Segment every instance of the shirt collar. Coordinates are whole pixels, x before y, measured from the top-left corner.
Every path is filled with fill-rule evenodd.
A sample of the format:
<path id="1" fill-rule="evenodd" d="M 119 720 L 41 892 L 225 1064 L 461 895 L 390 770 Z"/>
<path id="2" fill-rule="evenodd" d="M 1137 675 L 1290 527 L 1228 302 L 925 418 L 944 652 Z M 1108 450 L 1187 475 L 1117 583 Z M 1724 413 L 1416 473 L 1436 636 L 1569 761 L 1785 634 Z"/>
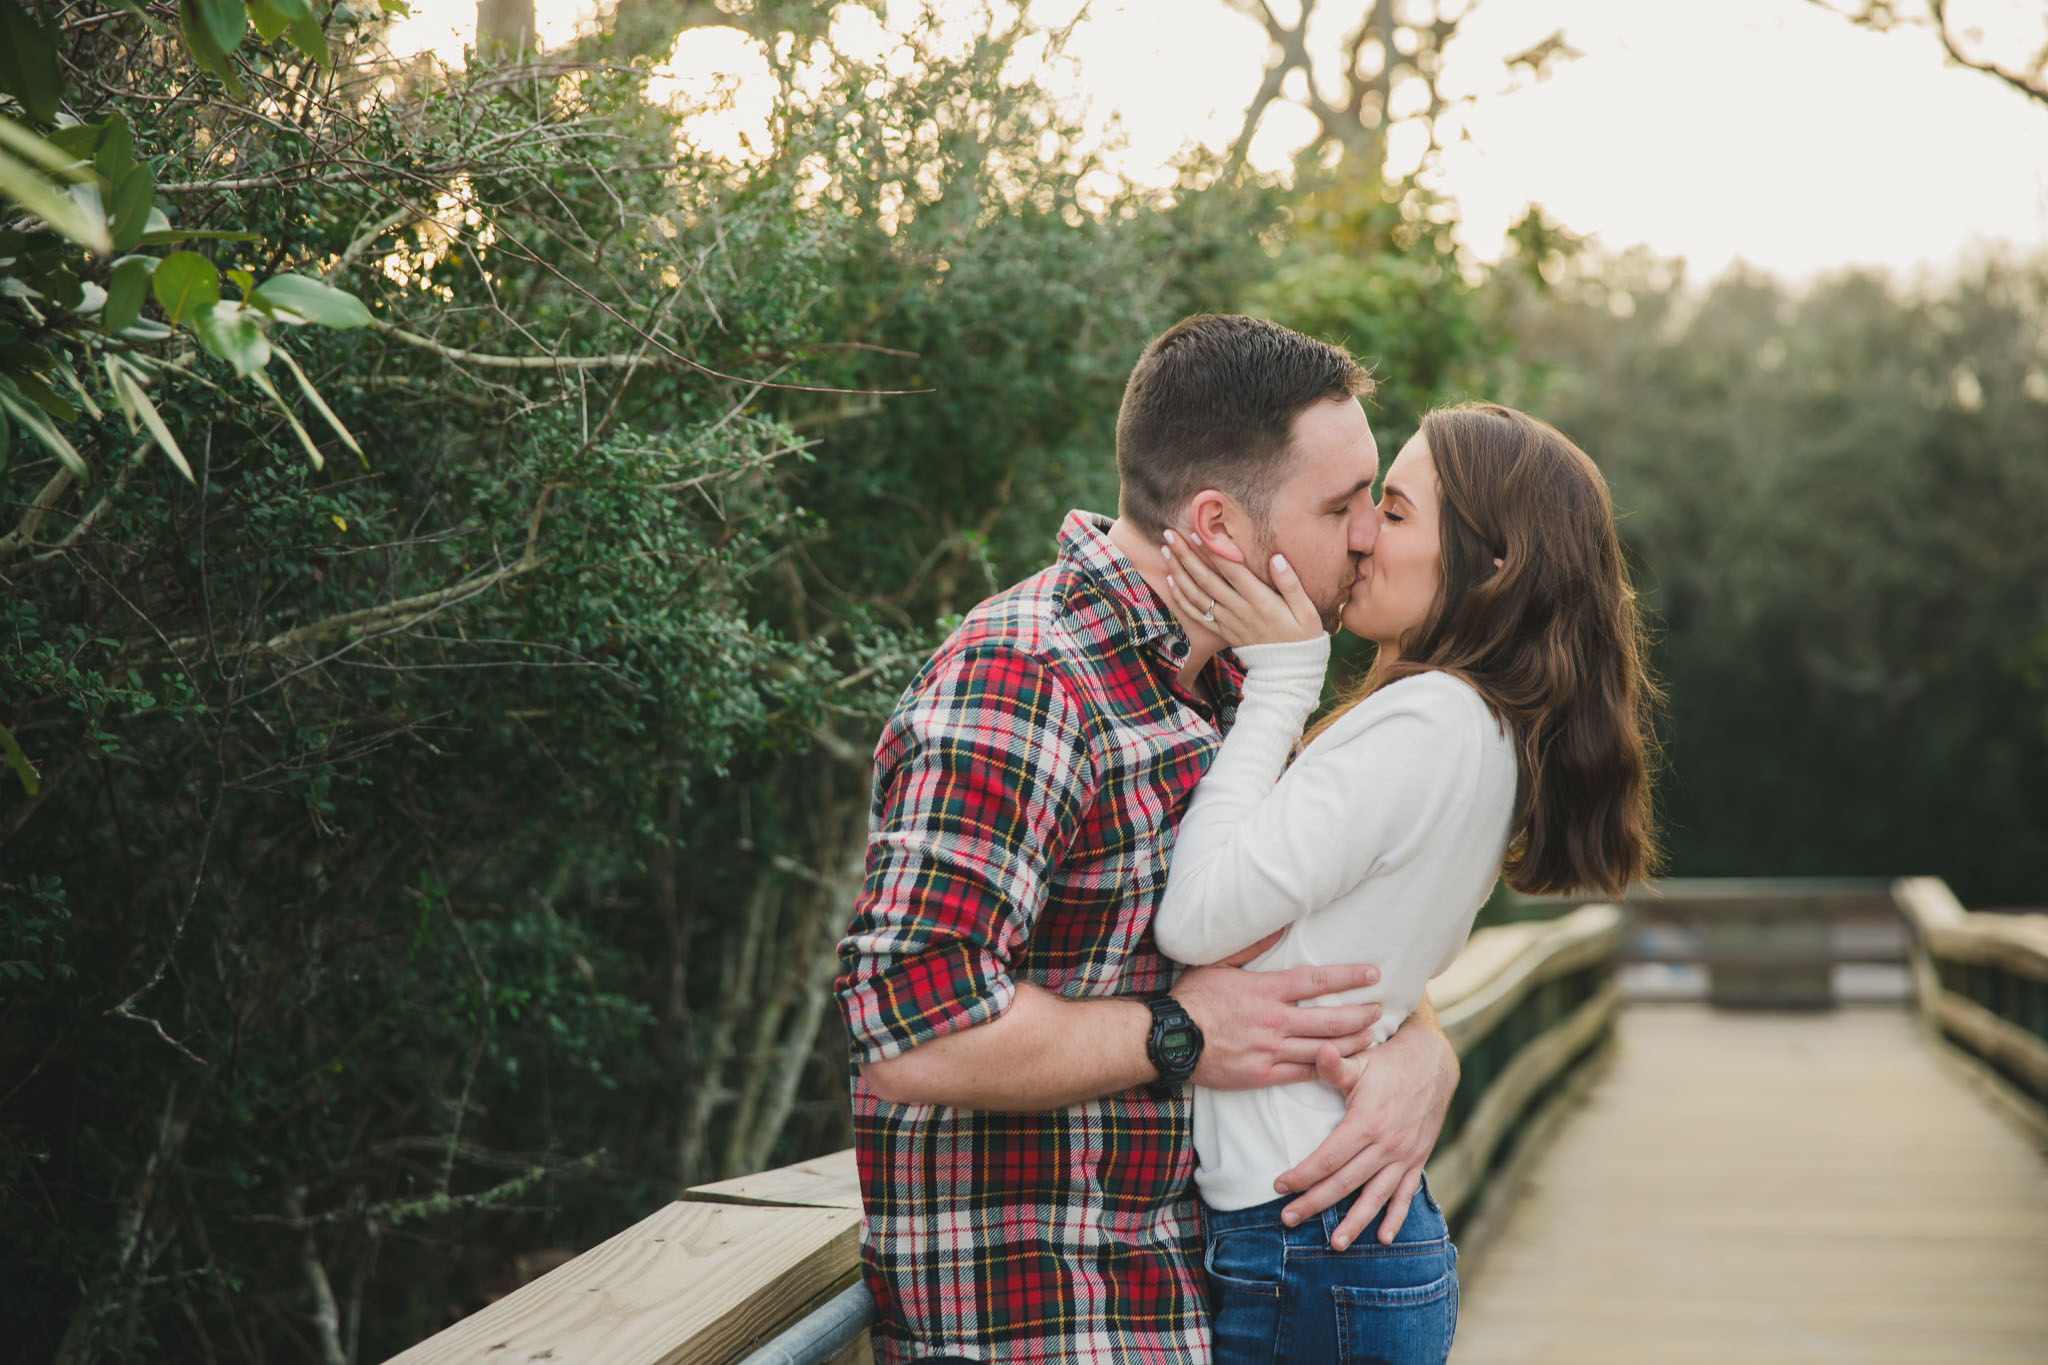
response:
<path id="1" fill-rule="evenodd" d="M 1158 644 L 1168 656 L 1184 658 L 1190 643 L 1177 621 L 1120 548 L 1110 539 L 1111 518 L 1083 510 L 1070 510 L 1058 534 L 1059 554 L 1098 584 L 1123 625 L 1130 640 L 1136 644 Z"/>

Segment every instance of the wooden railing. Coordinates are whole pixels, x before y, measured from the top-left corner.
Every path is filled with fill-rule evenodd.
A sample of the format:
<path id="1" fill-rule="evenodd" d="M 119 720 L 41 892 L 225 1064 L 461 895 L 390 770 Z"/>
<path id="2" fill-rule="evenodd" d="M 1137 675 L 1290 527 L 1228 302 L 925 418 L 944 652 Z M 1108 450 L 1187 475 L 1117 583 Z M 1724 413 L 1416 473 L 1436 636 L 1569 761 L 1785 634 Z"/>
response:
<path id="1" fill-rule="evenodd" d="M 2048 1148 L 2048 914 L 1991 914 L 1966 912 L 1940 878 L 1906 878 L 1893 883 L 1893 898 L 1915 934 L 1914 971 L 1921 1014 L 1935 1031 L 1967 1058 L 1987 1097 L 2026 1126 Z"/>
<path id="2" fill-rule="evenodd" d="M 1491 1227 L 1486 1194 L 1491 1179 L 1518 1168 L 1511 1159 L 1538 1145 L 1526 1140 L 1551 1128 L 1609 1036 L 1619 999 L 1617 967 L 1625 930 L 1625 913 L 1611 905 L 1588 905 L 1554 920 L 1506 925 L 1477 931 L 1451 968 L 1430 984 L 1429 997 L 1460 1060 L 1461 1078 L 1428 1169 L 1432 1191 L 1470 1254 Z"/>
<path id="3" fill-rule="evenodd" d="M 727 1365 L 810 1315 L 855 1281 L 861 1201 L 851 1151 L 697 1189 L 587 1252 L 396 1357 L 388 1365 Z M 820 1357 L 847 1365 L 868 1359 L 864 1332 L 850 1354 Z"/>
<path id="4" fill-rule="evenodd" d="M 625 1231 L 395 1358 L 397 1365 L 727 1365 L 734 1361 L 850 1365 L 868 1358 L 857 1279 L 858 1186 L 850 1151 L 698 1189 Z M 1486 1191 L 1523 1164 L 1541 1134 L 1555 1126 L 1609 1034 L 1618 998 L 1615 975 L 1625 919 L 1620 909 L 1584 906 L 1554 921 L 1516 924 L 1477 931 L 1453 966 L 1429 986 L 1430 998 L 1461 1059 L 1462 1079 L 1429 1170 L 1432 1188 L 1467 1246 L 1499 1212 Z"/>
<path id="5" fill-rule="evenodd" d="M 1843 968 L 1877 969 L 1847 975 L 1850 988 L 1881 989 L 1885 999 L 1904 1000 L 1911 990 L 1904 971 L 1912 940 L 1887 880 L 1827 878 L 1665 879 L 1632 889 L 1623 902 L 1631 925 L 1622 955 L 1625 999 L 1703 998 L 1713 1005 L 1736 1008 L 1826 1008 L 1842 999 Z M 1646 964 L 1691 969 L 1687 983 L 1675 991 L 1669 977 L 1627 969 Z"/>

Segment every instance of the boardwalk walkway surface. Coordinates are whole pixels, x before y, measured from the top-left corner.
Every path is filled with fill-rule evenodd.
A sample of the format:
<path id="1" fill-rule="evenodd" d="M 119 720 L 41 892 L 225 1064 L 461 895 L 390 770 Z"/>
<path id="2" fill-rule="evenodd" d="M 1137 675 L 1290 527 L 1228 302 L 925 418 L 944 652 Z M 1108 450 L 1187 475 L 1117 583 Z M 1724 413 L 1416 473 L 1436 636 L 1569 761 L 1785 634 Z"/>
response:
<path id="1" fill-rule="evenodd" d="M 1618 1056 L 1548 1152 L 1466 1290 L 1452 1365 L 1729 1365 L 1874 1365 L 2048 1362 L 2048 1160 L 1947 1067 L 1908 1011 L 1865 1007 L 1812 1015 L 1723 1013 L 1696 1006 L 1636 1006 L 1621 1012 Z"/>

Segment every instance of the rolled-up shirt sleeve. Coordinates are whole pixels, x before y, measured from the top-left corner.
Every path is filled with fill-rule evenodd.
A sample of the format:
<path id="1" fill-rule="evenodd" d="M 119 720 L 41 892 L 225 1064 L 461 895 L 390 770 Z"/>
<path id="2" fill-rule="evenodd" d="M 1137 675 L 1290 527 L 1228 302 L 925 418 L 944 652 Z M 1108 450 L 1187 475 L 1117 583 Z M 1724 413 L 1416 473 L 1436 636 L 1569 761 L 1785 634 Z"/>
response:
<path id="1" fill-rule="evenodd" d="M 841 972 L 835 986 L 856 1063 L 875 1062 L 1003 1014 L 1015 996 L 1011 969 L 1048 897 L 1047 875 L 1087 808 L 1093 774 L 1083 710 L 1064 681 L 1033 656 L 1010 646 L 984 646 L 940 658 L 900 702 L 880 741 L 864 885 L 839 953 Z"/>

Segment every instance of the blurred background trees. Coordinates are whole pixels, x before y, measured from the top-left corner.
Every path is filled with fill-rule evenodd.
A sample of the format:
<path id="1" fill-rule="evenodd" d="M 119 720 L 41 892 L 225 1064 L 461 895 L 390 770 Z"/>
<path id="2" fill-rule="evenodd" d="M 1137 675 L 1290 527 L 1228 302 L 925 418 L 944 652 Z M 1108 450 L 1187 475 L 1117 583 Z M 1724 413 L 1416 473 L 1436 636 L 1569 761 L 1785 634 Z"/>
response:
<path id="1" fill-rule="evenodd" d="M 1800 290 L 1748 275 L 1695 287 L 1672 262 L 1589 252 L 1533 210 L 1497 269 L 1460 258 L 1455 206 L 1383 168 L 1396 67 L 1427 95 L 1460 10 L 1368 10 L 1348 73 L 1312 87 L 1331 115 L 1285 183 L 1245 174 L 1240 151 L 1191 156 L 1168 191 L 1126 184 L 1034 79 L 1059 42 L 997 5 L 965 40 L 934 21 L 910 27 L 884 59 L 835 51 L 825 6 L 633 4 L 572 49 L 534 54 L 531 7 L 496 5 L 466 72 L 382 54 L 377 15 L 309 0 L 38 6 L 0 0 L 11 34 L 49 45 L 45 68 L 0 61 L 13 164 L 0 236 L 0 749 L 0 1337 L 34 1358 L 374 1361 L 693 1183 L 846 1144 L 844 1051 L 826 989 L 862 857 L 872 739 L 898 688 L 958 611 L 1045 561 L 1064 510 L 1112 505 L 1111 428 L 1124 377 L 1145 339 L 1190 310 L 1251 309 L 1351 345 L 1382 371 L 1375 430 L 1390 453 L 1432 402 L 1493 395 L 1555 419 L 1607 468 L 1659 627 L 1672 698 L 1665 804 L 1675 873 L 1941 873 L 1977 904 L 2038 901 L 2048 880 L 2048 262 L 1997 258 L 1915 285 L 1851 275 Z M 777 92 L 766 147 L 739 165 L 701 150 L 689 110 L 650 98 L 649 62 L 686 29 L 717 24 L 761 38 Z M 1283 99 L 1294 31 L 1267 11 Z"/>

